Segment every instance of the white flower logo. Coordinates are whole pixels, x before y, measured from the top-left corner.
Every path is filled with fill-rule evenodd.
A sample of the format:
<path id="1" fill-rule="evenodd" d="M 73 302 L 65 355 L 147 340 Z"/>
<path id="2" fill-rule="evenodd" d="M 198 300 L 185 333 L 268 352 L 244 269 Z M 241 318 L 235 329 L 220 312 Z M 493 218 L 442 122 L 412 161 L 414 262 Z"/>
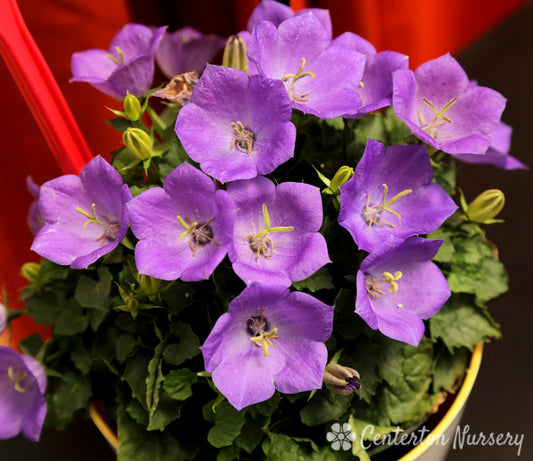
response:
<path id="1" fill-rule="evenodd" d="M 352 447 L 352 443 L 355 439 L 355 434 L 351 430 L 351 425 L 345 422 L 342 426 L 338 423 L 334 423 L 331 427 L 331 431 L 326 434 L 327 441 L 331 442 L 331 446 L 333 450 L 338 451 L 342 448 L 342 450 L 347 451 Z"/>

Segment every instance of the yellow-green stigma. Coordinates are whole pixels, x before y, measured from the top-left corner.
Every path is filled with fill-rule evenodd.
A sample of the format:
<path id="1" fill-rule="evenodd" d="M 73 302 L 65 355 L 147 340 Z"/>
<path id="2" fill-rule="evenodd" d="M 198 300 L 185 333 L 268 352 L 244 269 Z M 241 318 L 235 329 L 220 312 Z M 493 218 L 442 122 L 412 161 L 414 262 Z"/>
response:
<path id="1" fill-rule="evenodd" d="M 193 222 L 188 218 L 183 219 L 179 214 L 176 218 L 185 230 L 179 237 L 178 240 L 182 240 L 186 235 L 190 234 L 189 245 L 193 252 L 194 257 L 199 246 L 202 246 L 210 242 L 218 247 L 218 243 L 212 239 L 212 231 L 210 224 L 214 221 L 214 217 L 203 224 L 199 225 L 197 221 Z"/>
<path id="2" fill-rule="evenodd" d="M 432 110 L 434 118 L 432 122 L 426 122 L 419 110 L 418 117 L 422 129 L 433 138 L 441 137 L 448 138 L 453 137 L 453 135 L 442 132 L 439 128 L 446 123 L 451 124 L 452 120 L 448 116 L 444 115 L 444 112 L 453 106 L 457 102 L 456 98 L 453 98 L 439 110 L 427 99 L 423 97 L 422 100 Z"/>
<path id="3" fill-rule="evenodd" d="M 269 258 L 273 256 L 274 245 L 272 241 L 268 236 L 269 233 L 280 232 L 288 232 L 294 230 L 294 227 L 290 226 L 282 226 L 270 227 L 270 220 L 266 204 L 263 204 L 262 207 L 265 224 L 265 229 L 254 236 L 252 235 L 248 235 L 244 238 L 249 242 L 251 248 L 256 254 L 257 259 L 261 254 L 265 257 Z"/>
<path id="4" fill-rule="evenodd" d="M 96 240 L 101 242 L 103 246 L 107 240 L 111 241 L 115 241 L 120 223 L 112 222 L 105 216 L 103 218 L 106 222 L 102 222 L 96 213 L 96 204 L 92 202 L 91 207 L 91 213 L 88 212 L 79 207 L 76 207 L 76 210 L 84 216 L 88 218 L 84 224 L 84 228 L 91 224 L 96 224 L 103 227 L 104 231 L 102 235 Z"/>
<path id="5" fill-rule="evenodd" d="M 362 212 L 362 218 L 368 225 L 367 230 L 371 228 L 373 224 L 382 227 L 388 226 L 392 228 L 396 227 L 395 225 L 383 219 L 381 215 L 383 211 L 385 211 L 394 215 L 399 219 L 402 219 L 399 213 L 391 209 L 390 206 L 402 197 L 412 192 L 412 189 L 406 189 L 397 194 L 391 199 L 387 200 L 388 188 L 387 184 L 383 184 L 384 190 L 381 203 L 370 205 L 370 194 L 367 195 L 366 205 Z"/>
<path id="6" fill-rule="evenodd" d="M 21 370 L 20 368 L 15 370 L 11 365 L 8 369 L 8 377 L 13 381 L 15 390 L 20 393 L 24 393 L 28 390 L 21 384 L 28 376 L 25 371 Z"/>
<path id="7" fill-rule="evenodd" d="M 242 122 L 239 121 L 230 123 L 234 131 L 235 135 L 232 141 L 231 147 L 233 148 L 237 147 L 237 149 L 246 154 L 250 156 L 252 151 L 254 139 L 254 133 L 251 131 L 244 128 Z"/>
<path id="8" fill-rule="evenodd" d="M 278 328 L 273 328 L 269 331 L 269 327 L 266 319 L 264 319 L 262 310 L 260 310 L 260 316 L 249 317 L 246 322 L 247 331 L 253 336 L 249 339 L 259 347 L 263 347 L 265 357 L 269 356 L 269 346 L 273 347 L 272 339 L 278 338 L 277 332 Z"/>
<path id="9" fill-rule="evenodd" d="M 380 280 L 376 280 L 373 276 L 365 274 L 365 286 L 367 292 L 371 298 L 376 298 L 384 294 L 383 290 L 381 288 L 380 284 L 385 283 L 389 284 L 388 290 L 390 293 L 394 293 L 398 292 L 399 288 L 398 281 L 402 278 L 403 274 L 401 271 L 397 271 L 393 274 L 385 271 L 382 276 L 384 278 Z M 398 307 L 403 307 L 403 305 L 398 305 Z"/>
<path id="10" fill-rule="evenodd" d="M 124 52 L 117 45 L 115 48 L 118 56 L 118 58 L 113 55 L 110 52 L 106 55 L 118 66 L 119 66 L 125 63 L 125 59 Z"/>
<path id="11" fill-rule="evenodd" d="M 303 72 L 306 64 L 306 59 L 301 57 L 301 64 L 296 74 L 286 74 L 280 79 L 284 82 L 291 82 L 287 87 L 287 91 L 290 97 L 291 101 L 302 104 L 306 104 L 309 100 L 308 95 L 310 94 L 310 90 L 304 93 L 298 93 L 294 91 L 294 84 L 299 80 L 305 77 L 315 78 L 315 74 L 309 71 Z"/>

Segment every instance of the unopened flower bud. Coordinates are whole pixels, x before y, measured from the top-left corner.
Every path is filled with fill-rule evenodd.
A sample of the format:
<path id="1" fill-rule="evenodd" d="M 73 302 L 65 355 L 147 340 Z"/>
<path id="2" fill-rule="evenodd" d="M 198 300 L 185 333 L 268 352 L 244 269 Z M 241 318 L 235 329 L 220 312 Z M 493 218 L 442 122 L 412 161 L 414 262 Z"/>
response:
<path id="1" fill-rule="evenodd" d="M 134 122 L 140 119 L 142 115 L 142 111 L 141 104 L 138 98 L 133 95 L 128 93 L 125 98 L 123 104 L 124 110 L 124 114 L 127 119 Z"/>
<path id="2" fill-rule="evenodd" d="M 22 267 L 21 271 L 21 275 L 29 281 L 29 282 L 34 283 L 38 281 L 38 277 L 40 269 L 40 265 L 36 263 L 30 262 L 29 263 L 25 263 Z"/>
<path id="3" fill-rule="evenodd" d="M 153 277 L 142 274 L 138 274 L 138 280 L 139 286 L 143 293 L 147 295 L 151 295 L 155 294 L 159 292 L 160 284 L 161 280 Z"/>
<path id="4" fill-rule="evenodd" d="M 340 365 L 336 363 L 331 363 L 326 366 L 324 374 L 323 381 L 327 388 L 331 391 L 338 394 L 347 395 L 354 391 L 359 390 L 361 386 L 359 373 L 354 369 Z"/>
<path id="5" fill-rule="evenodd" d="M 505 197 L 502 191 L 495 189 L 491 189 L 483 192 L 470 203 L 466 211 L 466 214 L 469 220 L 476 223 L 487 223 L 494 222 L 494 218 L 500 213 L 504 206 L 505 202 Z"/>
<path id="6" fill-rule="evenodd" d="M 333 194 L 340 194 L 339 187 L 343 185 L 351 179 L 354 174 L 354 168 L 347 166 L 341 166 L 335 174 L 330 183 L 329 188 Z"/>
<path id="7" fill-rule="evenodd" d="M 239 35 L 233 35 L 228 38 L 224 51 L 222 63 L 222 67 L 229 67 L 241 70 L 247 73 L 248 71 L 248 61 L 247 54 L 246 45 L 244 41 Z"/>
<path id="8" fill-rule="evenodd" d="M 123 140 L 124 144 L 136 158 L 142 161 L 151 157 L 153 152 L 153 140 L 149 134 L 143 130 L 138 128 L 128 128 L 123 134 Z"/>

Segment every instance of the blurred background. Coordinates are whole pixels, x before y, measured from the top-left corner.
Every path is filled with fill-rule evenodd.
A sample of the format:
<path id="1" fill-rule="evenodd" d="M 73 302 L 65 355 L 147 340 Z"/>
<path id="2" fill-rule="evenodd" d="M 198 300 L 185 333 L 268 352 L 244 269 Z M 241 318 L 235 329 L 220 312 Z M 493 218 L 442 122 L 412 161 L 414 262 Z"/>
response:
<path id="1" fill-rule="evenodd" d="M 471 78 L 502 93 L 509 100 L 502 120 L 514 128 L 511 154 L 527 165 L 533 166 L 533 89 L 533 2 L 525 0 L 450 0 L 444 2 L 385 0 L 301 0 L 291 2 L 292 8 L 313 7 L 330 8 L 335 36 L 348 29 L 370 40 L 379 51 L 389 49 L 410 55 L 411 69 L 450 50 Z M 531 171 L 503 171 L 490 166 L 460 164 L 458 182 L 470 200 L 485 189 L 500 188 L 505 192 L 507 203 L 501 216 L 507 223 L 489 227 L 487 237 L 497 245 L 510 277 L 510 291 L 488 304 L 491 315 L 502 325 L 503 339 L 485 346 L 481 370 L 461 424 L 470 425 L 470 433 L 525 435 L 520 457 L 533 460 L 533 394 L 530 389 L 533 376 L 533 331 L 533 303 L 527 287 L 533 282 L 529 275 L 533 246 L 533 193 Z M 171 30 L 189 25 L 203 32 L 226 36 L 246 28 L 247 18 L 258 2 L 254 0 L 204 0 L 200 2 L 127 0 L 20 0 L 19 5 L 26 22 L 58 82 L 93 153 L 105 154 L 120 146 L 120 136 L 102 122 L 110 117 L 104 106 L 119 108 L 120 104 L 85 84 L 69 83 L 71 53 L 91 48 L 107 48 L 114 34 L 127 22 L 140 22 L 151 25 L 169 25 Z M 0 60 L 0 83 L 3 90 L 0 129 L 0 210 L 0 287 L 6 287 L 13 306 L 24 281 L 18 273 L 23 262 L 38 260 L 29 250 L 32 237 L 26 225 L 26 213 L 32 198 L 26 188 L 26 176 L 31 175 L 38 184 L 62 174 L 54 159 L 4 63 Z M 20 438 L 0 442 L 1 461 L 50 460 L 114 460 L 113 454 L 90 421 L 79 419 L 64 432 L 45 431 L 38 445 Z M 449 461 L 480 459 L 488 461 L 511 460 L 517 457 L 517 446 L 471 446 L 450 452 Z M 15 337 L 23 337 L 32 326 L 19 321 Z"/>

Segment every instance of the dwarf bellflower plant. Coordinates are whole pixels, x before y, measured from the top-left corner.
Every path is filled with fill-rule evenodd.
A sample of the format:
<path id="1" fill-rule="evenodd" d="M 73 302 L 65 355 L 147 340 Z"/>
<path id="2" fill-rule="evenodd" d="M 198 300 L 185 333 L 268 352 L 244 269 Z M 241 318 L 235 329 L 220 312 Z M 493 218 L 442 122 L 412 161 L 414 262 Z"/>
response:
<path id="1" fill-rule="evenodd" d="M 388 432 L 418 427 L 463 382 L 475 343 L 499 337 L 499 327 L 490 317 L 486 302 L 507 290 L 507 277 L 488 232 L 506 201 L 503 192 L 492 187 L 470 202 L 455 185 L 461 162 L 493 164 L 505 169 L 525 167 L 509 153 L 511 129 L 500 120 L 506 100 L 499 93 L 471 82 L 455 59 L 446 54 L 410 71 L 406 56 L 391 50 L 377 53 L 372 43 L 350 32 L 334 37 L 329 11 L 320 9 L 293 10 L 272 0 L 263 0 L 249 18 L 248 29 L 227 39 L 222 66 L 214 53 L 221 40 L 186 28 L 169 34 L 132 23 L 120 31 L 109 50 L 81 52 L 73 57 L 73 81 L 87 81 L 115 98 L 110 124 L 121 133 L 123 144 L 108 157 L 91 159 L 79 176 L 67 175 L 29 186 L 33 199 L 29 222 L 36 234 L 31 248 L 42 258 L 21 268 L 28 282 L 21 295 L 25 310 L 0 309 L 0 330 L 7 324 L 2 340 L 17 330 L 17 317 L 30 315 L 46 335 L 31 334 L 16 344 L 23 353 L 0 346 L 0 439 L 22 434 L 35 441 L 44 423 L 61 429 L 77 416 L 102 412 L 118 439 L 118 460 L 136 461 L 343 459 L 366 461 L 380 448 L 365 440 L 365 433 L 382 440 Z M 153 82 L 154 56 L 170 82 Z M 338 451 L 352 444 L 352 453 Z"/>

